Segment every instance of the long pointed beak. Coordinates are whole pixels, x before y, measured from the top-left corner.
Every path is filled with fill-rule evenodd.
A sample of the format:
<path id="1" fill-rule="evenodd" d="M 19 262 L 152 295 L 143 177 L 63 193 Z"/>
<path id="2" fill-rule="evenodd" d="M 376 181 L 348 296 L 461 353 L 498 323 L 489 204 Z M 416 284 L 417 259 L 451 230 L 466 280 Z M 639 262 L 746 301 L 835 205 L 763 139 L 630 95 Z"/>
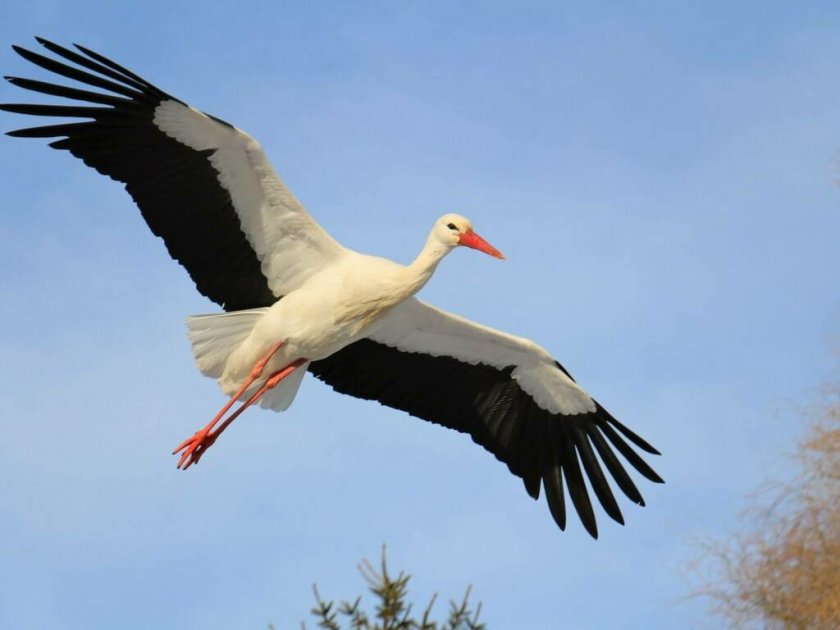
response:
<path id="1" fill-rule="evenodd" d="M 504 255 L 471 229 L 469 229 L 460 235 L 459 245 L 466 246 L 485 253 L 491 256 L 501 259 L 505 259 Z"/>

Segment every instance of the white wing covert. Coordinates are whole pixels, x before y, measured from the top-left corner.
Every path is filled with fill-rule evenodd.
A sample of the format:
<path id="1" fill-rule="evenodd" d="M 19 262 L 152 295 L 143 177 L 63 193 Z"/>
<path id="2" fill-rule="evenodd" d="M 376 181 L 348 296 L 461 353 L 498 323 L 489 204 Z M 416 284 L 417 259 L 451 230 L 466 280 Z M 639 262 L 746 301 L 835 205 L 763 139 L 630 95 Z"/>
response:
<path id="1" fill-rule="evenodd" d="M 412 297 L 391 310 L 382 320 L 371 339 L 406 352 L 421 352 L 434 356 L 447 356 L 469 364 L 483 364 L 502 369 L 513 366 L 512 376 L 524 391 L 531 396 L 539 407 L 556 414 L 573 415 L 595 411 L 595 403 L 589 396 L 566 372 L 561 369 L 547 351 L 532 341 L 488 327 L 434 307 Z"/>
<path id="2" fill-rule="evenodd" d="M 315 221 L 285 185 L 272 167 L 258 142 L 246 132 L 222 123 L 195 109 L 175 100 L 167 100 L 158 105 L 154 113 L 154 124 L 169 137 L 199 152 L 211 151 L 209 161 L 218 173 L 219 184 L 229 193 L 242 230 L 260 261 L 262 270 L 273 293 L 282 296 L 297 288 L 314 272 L 339 259 L 345 250 Z"/>

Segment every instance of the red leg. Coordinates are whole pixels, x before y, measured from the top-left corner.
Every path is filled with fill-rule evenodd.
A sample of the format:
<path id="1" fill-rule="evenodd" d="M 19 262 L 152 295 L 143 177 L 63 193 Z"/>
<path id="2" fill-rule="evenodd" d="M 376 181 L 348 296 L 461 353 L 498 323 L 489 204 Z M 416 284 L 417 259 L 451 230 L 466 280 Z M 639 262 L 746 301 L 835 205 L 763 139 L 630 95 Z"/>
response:
<path id="1" fill-rule="evenodd" d="M 204 441 L 212 429 L 230 409 L 232 405 L 236 402 L 253 383 L 255 380 L 261 376 L 266 366 L 271 359 L 282 346 L 284 342 L 278 342 L 273 345 L 268 354 L 257 362 L 252 369 L 249 375 L 238 390 L 207 425 L 192 436 L 180 444 L 173 452 L 174 455 L 197 441 Z"/>
<path id="2" fill-rule="evenodd" d="M 275 387 L 285 378 L 306 362 L 304 357 L 293 362 L 284 368 L 271 374 L 257 391 L 253 394 L 214 431 L 210 432 L 213 426 L 219 420 L 215 420 L 183 443 L 173 454 L 185 450 L 178 463 L 178 468 L 185 470 L 193 464 L 197 464 L 204 453 L 215 441 L 222 432 L 243 412 L 254 403 L 258 401 L 266 392 Z M 236 397 L 237 399 L 247 387 L 243 387 Z M 229 408 L 235 398 L 225 407 Z M 261 368 L 267 363 L 266 359 Z"/>

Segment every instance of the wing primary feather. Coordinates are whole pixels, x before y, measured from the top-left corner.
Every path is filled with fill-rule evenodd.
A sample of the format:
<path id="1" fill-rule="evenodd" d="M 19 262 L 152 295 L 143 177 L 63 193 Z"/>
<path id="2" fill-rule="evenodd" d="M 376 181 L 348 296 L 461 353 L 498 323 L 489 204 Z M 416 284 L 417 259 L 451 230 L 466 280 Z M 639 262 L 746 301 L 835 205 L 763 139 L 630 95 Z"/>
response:
<path id="1" fill-rule="evenodd" d="M 614 479 L 623 492 L 630 500 L 639 505 L 644 506 L 645 502 L 641 494 L 627 472 L 621 464 L 597 427 L 593 427 L 589 432 L 589 436 L 603 462 Z"/>
<path id="2" fill-rule="evenodd" d="M 535 500 L 539 500 L 541 485 L 541 477 L 528 475 L 530 476 L 523 476 L 522 478 L 524 486 L 528 495 Z"/>
<path id="3" fill-rule="evenodd" d="M 57 105 L 29 104 L 0 104 L 0 110 L 16 113 L 39 116 L 76 117 L 81 118 L 96 118 L 110 114 L 114 111 L 109 108 Z"/>
<path id="4" fill-rule="evenodd" d="M 595 455 L 586 433 L 579 427 L 571 427 L 570 431 L 572 435 L 581 460 L 592 487 L 602 506 L 609 516 L 618 523 L 624 525 L 624 519 L 607 480 Z"/>
<path id="5" fill-rule="evenodd" d="M 36 41 L 50 51 L 70 61 L 127 85 L 143 92 L 151 90 L 155 90 L 160 93 L 157 96 L 165 97 L 165 94 L 147 82 L 135 76 L 134 77 L 128 76 L 124 73 L 114 71 L 105 64 L 95 62 L 75 52 L 45 39 L 36 37 Z"/>
<path id="6" fill-rule="evenodd" d="M 131 100 L 110 95 L 78 89 L 41 81 L 17 77 L 8 77 L 3 77 L 12 84 L 18 87 L 45 94 L 114 106 L 132 104 Z"/>
<path id="7" fill-rule="evenodd" d="M 558 452 L 552 448 L 549 454 L 550 460 L 543 477 L 543 484 L 550 512 L 555 522 L 561 530 L 565 530 L 566 524 L 566 514 L 562 472 L 563 464 Z"/>
<path id="8" fill-rule="evenodd" d="M 14 44 L 12 48 L 23 58 L 38 66 L 62 76 L 117 93 L 133 99 L 142 98 L 143 92 L 118 83 L 113 82 L 54 60 Z"/>
<path id="9" fill-rule="evenodd" d="M 646 441 L 612 416 L 609 412 L 596 402 L 597 412 L 600 418 L 611 424 L 623 434 L 628 439 L 641 449 L 651 454 L 658 455 L 662 454 Z"/>
<path id="10" fill-rule="evenodd" d="M 121 65 L 102 55 L 94 51 L 79 44 L 72 44 L 79 50 L 89 57 L 114 70 L 126 78 L 139 84 L 145 89 L 153 91 L 160 97 L 183 102 L 160 89 L 145 79 Z M 73 54 L 69 49 L 68 53 Z"/>
<path id="11" fill-rule="evenodd" d="M 580 467 L 572 439 L 564 429 L 552 423 L 550 430 L 552 437 L 553 448 L 557 451 L 562 451 L 563 465 L 563 470 L 570 496 L 582 523 L 589 534 L 594 538 L 598 539 L 598 532 L 596 520 Z"/>
<path id="12" fill-rule="evenodd" d="M 615 447 L 622 455 L 637 471 L 650 480 L 657 483 L 664 483 L 664 480 L 630 447 L 613 428 L 604 422 L 600 428 Z"/>
<path id="13" fill-rule="evenodd" d="M 84 126 L 94 124 L 90 122 L 78 122 L 26 128 L 7 132 L 5 134 L 13 137 L 36 138 L 43 138 L 67 136 L 73 133 L 82 132 Z"/>

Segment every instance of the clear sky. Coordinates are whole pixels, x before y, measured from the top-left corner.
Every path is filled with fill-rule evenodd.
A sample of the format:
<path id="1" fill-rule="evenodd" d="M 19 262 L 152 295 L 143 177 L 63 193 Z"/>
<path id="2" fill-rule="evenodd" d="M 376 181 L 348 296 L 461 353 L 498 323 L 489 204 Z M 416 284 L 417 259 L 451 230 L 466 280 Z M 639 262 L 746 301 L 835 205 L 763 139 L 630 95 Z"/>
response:
<path id="1" fill-rule="evenodd" d="M 419 249 L 434 218 L 447 211 L 462 213 L 509 258 L 503 263 L 463 250 L 450 256 L 422 297 L 478 321 L 534 338 L 553 352 L 595 397 L 664 452 L 653 462 L 668 484 L 639 483 L 649 506 L 624 504 L 624 528 L 600 515 L 601 539 L 591 541 L 575 518 L 565 534 L 557 531 L 544 501 L 532 502 L 515 476 L 467 438 L 372 403 L 342 397 L 309 377 L 289 413 L 248 412 L 193 470 L 178 472 L 170 449 L 210 418 L 225 399 L 194 367 L 183 323 L 188 314 L 215 311 L 150 233 L 122 187 L 40 142 L 0 137 L 0 291 L 0 480 L 0 628 L 226 628 L 297 627 L 311 606 L 310 584 L 317 580 L 325 596 L 352 597 L 364 589 L 354 565 L 388 543 L 394 569 L 410 569 L 418 601 L 438 590 L 445 601 L 472 583 L 491 629 L 712 627 L 699 603 L 685 600 L 684 566 L 697 538 L 733 532 L 744 494 L 791 469 L 786 457 L 801 428 L 795 409 L 831 371 L 830 337 L 840 329 L 838 175 L 840 160 L 840 5 L 836 2 L 458 2 L 2 2 L 0 74 L 42 76 L 7 47 L 14 43 L 35 46 L 34 35 L 93 47 L 196 106 L 256 135 L 291 188 L 339 242 L 407 262 Z M 3 113 L 0 129 L 29 126 L 24 118 Z M 28 99 L 4 83 L 0 101 Z"/>

